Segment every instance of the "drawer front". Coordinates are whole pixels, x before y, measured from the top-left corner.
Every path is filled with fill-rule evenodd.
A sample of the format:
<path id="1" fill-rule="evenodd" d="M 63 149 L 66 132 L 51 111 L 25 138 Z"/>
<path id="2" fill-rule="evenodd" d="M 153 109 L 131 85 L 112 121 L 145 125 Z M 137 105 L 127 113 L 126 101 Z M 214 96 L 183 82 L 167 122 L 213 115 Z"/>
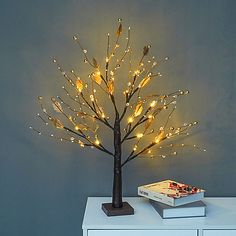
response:
<path id="1" fill-rule="evenodd" d="M 145 236 L 143 235 L 148 236 L 197 236 L 197 230 L 88 230 L 88 236 Z"/>
<path id="2" fill-rule="evenodd" d="M 236 236 L 236 230 L 203 230 L 203 236 Z"/>

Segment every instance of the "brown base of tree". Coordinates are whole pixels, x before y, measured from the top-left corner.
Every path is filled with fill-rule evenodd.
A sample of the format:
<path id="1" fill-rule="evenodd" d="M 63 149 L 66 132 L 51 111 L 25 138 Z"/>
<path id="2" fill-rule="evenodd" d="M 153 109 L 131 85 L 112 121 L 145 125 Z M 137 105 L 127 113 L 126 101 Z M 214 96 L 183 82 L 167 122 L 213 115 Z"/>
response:
<path id="1" fill-rule="evenodd" d="M 112 206 L 112 203 L 103 203 L 102 205 L 102 209 L 105 213 L 108 216 L 112 216 L 129 215 L 133 215 L 134 213 L 134 209 L 128 204 L 130 203 L 124 202 L 123 201 L 122 207 L 116 208 Z"/>

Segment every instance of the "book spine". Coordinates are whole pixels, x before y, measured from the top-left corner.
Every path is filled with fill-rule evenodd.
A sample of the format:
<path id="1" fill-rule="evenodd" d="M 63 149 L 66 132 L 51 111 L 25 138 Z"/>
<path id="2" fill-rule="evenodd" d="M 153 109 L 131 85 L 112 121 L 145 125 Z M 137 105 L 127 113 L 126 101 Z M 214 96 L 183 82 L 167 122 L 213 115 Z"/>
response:
<path id="1" fill-rule="evenodd" d="M 157 201 L 150 200 L 150 203 L 153 207 L 159 214 L 163 219 L 180 218 L 198 217 L 202 217 L 206 216 L 206 207 L 200 202 L 197 203 L 199 204 L 192 203 L 194 204 L 187 204 L 190 206 L 178 207 L 168 207 L 161 203 L 155 202 Z"/>
<path id="2" fill-rule="evenodd" d="M 174 199 L 173 199 L 162 194 L 153 192 L 148 190 L 147 189 L 142 187 L 138 187 L 138 195 L 145 197 L 149 199 L 151 199 L 155 201 L 161 202 L 170 206 L 174 206 Z"/>

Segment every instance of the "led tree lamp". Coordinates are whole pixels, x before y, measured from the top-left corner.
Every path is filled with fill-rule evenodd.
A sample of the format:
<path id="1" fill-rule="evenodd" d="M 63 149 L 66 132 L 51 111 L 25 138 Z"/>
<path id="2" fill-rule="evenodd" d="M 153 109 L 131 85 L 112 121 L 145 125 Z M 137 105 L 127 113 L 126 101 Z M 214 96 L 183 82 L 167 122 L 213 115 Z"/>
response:
<path id="1" fill-rule="evenodd" d="M 43 97 L 39 96 L 38 99 L 41 109 L 41 114 L 36 115 L 47 126 L 50 124 L 57 129 L 63 131 L 63 136 L 54 134 L 43 134 L 63 142 L 64 141 L 80 145 L 81 148 L 90 147 L 105 153 L 113 158 L 114 162 L 114 173 L 112 199 L 112 203 L 106 203 L 102 204 L 102 209 L 109 216 L 134 214 L 134 210 L 128 203 L 122 201 L 122 168 L 137 157 L 160 157 L 173 156 L 177 155 L 177 149 L 181 150 L 184 147 L 193 147 L 199 149 L 196 145 L 178 144 L 171 142 L 174 138 L 188 134 L 189 129 L 198 123 L 197 122 L 185 123 L 176 127 L 170 124 L 170 120 L 176 108 L 177 101 L 182 97 L 188 94 L 188 91 L 178 90 L 174 92 L 166 94 L 149 93 L 147 96 L 143 95 L 143 90 L 154 80 L 161 79 L 162 75 L 157 69 L 169 59 L 167 57 L 161 60 L 157 60 L 153 57 L 149 55 L 150 45 L 144 46 L 140 60 L 134 68 L 131 62 L 132 49 L 130 41 L 130 27 L 128 30 L 126 41 L 123 50 L 120 42 L 122 31 L 122 23 L 120 18 L 113 47 L 110 44 L 110 35 L 107 36 L 107 46 L 106 55 L 103 62 L 98 63 L 96 59 L 89 59 L 87 51 L 81 44 L 77 36 L 73 37 L 83 54 L 85 63 L 91 68 L 88 78 L 81 79 L 75 70 L 65 71 L 55 58 L 53 61 L 65 79 L 65 84 L 62 88 L 65 96 L 58 96 L 50 98 L 54 114 L 45 108 Z M 113 150 L 106 146 L 101 139 L 102 135 L 101 129 L 102 125 L 110 131 L 113 138 Z M 126 77 L 122 79 L 117 77 L 118 72 L 122 67 L 123 64 L 129 67 L 128 72 Z M 123 100 L 122 104 L 117 104 L 117 97 L 121 90 L 116 88 L 119 83 L 125 86 L 121 93 Z M 130 153 L 126 156 L 122 156 L 123 145 L 128 142 L 131 147 Z M 154 122 L 162 112 L 165 116 L 164 121 L 158 119 L 158 125 Z M 37 129 L 29 127 L 40 135 L 43 133 Z M 106 105 L 102 106 L 102 97 L 106 98 Z M 99 91 L 102 95 L 98 95 Z M 107 112 L 110 108 L 111 112 Z"/>

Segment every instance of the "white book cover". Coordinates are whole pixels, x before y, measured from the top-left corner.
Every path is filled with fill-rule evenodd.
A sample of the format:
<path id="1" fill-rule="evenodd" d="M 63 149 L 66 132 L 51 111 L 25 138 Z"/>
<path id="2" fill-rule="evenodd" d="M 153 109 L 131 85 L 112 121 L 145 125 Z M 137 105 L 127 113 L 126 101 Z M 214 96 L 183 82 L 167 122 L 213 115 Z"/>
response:
<path id="1" fill-rule="evenodd" d="M 159 182 L 141 186 L 138 187 L 138 195 L 166 204 L 170 206 L 178 206 L 189 203 L 193 202 L 198 201 L 204 198 L 204 196 L 205 190 L 196 187 L 191 185 L 175 182 L 177 181 L 170 180 L 167 180 Z"/>

